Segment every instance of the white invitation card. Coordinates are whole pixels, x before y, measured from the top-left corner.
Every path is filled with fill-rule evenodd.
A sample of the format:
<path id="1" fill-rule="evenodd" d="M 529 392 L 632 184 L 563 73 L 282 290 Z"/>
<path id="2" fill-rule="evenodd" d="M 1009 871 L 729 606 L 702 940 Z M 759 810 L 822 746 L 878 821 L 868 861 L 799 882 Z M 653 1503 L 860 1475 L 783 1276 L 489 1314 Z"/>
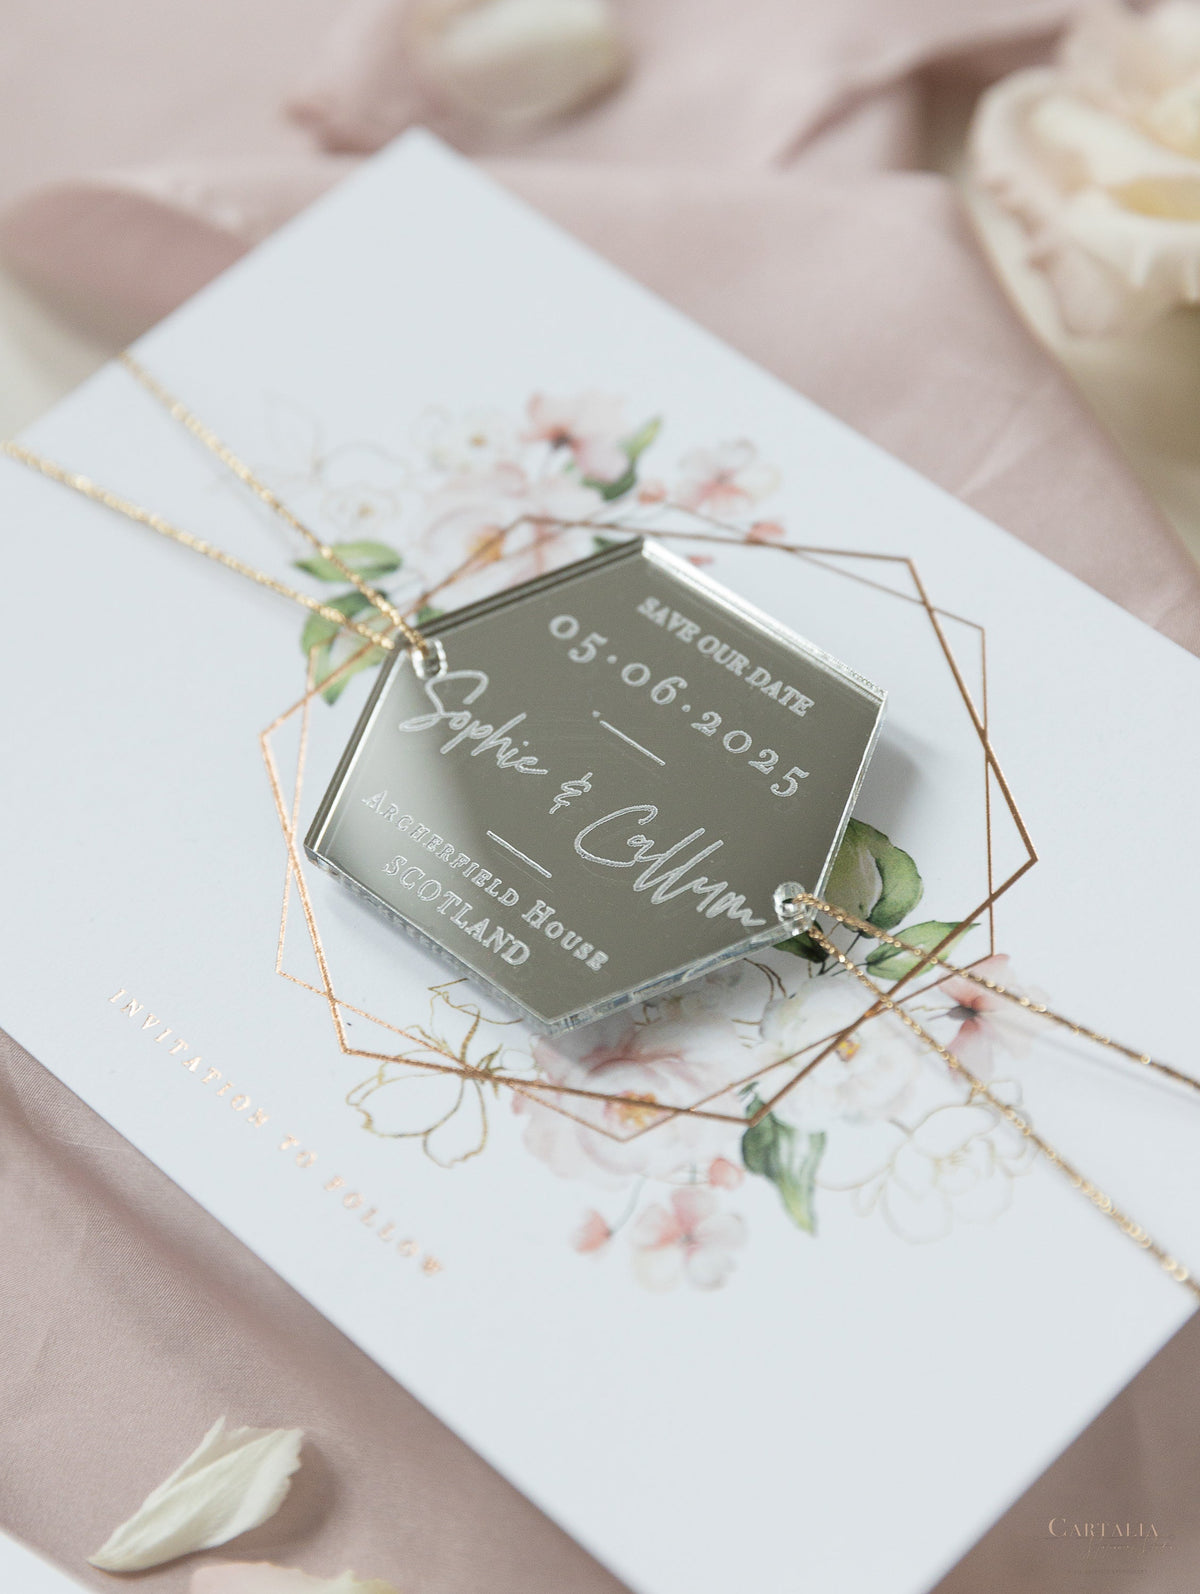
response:
<path id="1" fill-rule="evenodd" d="M 61 1571 L 36 1555 L 19 1541 L 0 1532 L 0 1585 L 18 1594 L 80 1594 L 81 1585 Z"/>

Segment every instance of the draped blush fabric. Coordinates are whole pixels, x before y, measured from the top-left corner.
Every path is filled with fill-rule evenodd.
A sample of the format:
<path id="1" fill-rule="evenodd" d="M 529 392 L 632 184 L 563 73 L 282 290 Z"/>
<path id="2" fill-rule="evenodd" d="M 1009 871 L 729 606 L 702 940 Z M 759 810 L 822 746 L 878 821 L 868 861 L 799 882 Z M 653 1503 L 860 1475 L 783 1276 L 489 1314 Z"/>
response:
<path id="1" fill-rule="evenodd" d="M 621 90 L 569 120 L 518 139 L 451 118 L 406 56 L 403 0 L 210 0 L 202 9 L 161 5 L 161 0 L 9 0 L 0 70 L 0 245 L 11 264 L 78 318 L 123 336 L 150 324 L 414 119 L 432 126 L 528 201 L 768 368 L 1166 634 L 1200 652 L 1200 576 L 1052 362 L 1029 338 L 990 275 L 947 183 L 918 167 L 930 75 L 976 84 L 1020 54 L 1044 49 L 1068 7 L 1053 0 L 619 0 L 633 65 Z M 83 1560 L 225 1412 L 234 1422 L 307 1429 L 304 1466 L 281 1513 L 233 1551 L 330 1575 L 348 1566 L 417 1594 L 601 1594 L 617 1584 L 30 1057 L 0 1036 L 0 1423 L 8 1465 L 0 1470 L 0 1521 L 93 1587 L 114 1587 Z M 1165 1518 L 1179 1553 L 1147 1565 L 1144 1594 L 1182 1592 L 1195 1559 L 1194 1460 L 1200 1327 L 1183 1331 L 947 1579 L 942 1594 L 1060 1594 L 1065 1574 L 1044 1525 L 1051 1519 Z M 187 1563 L 139 1576 L 147 1594 L 184 1594 Z"/>
<path id="2" fill-rule="evenodd" d="M 278 1515 L 218 1555 L 296 1565 L 328 1577 L 350 1568 L 414 1594 L 616 1594 L 621 1586 L 154 1167 L 17 1046 L 0 1034 L 0 1188 L 4 1216 L 0 1224 L 0 1424 L 6 1459 L 0 1474 L 0 1523 L 86 1583 L 111 1591 L 119 1581 L 86 1565 L 86 1558 L 193 1449 L 218 1415 L 256 1427 L 304 1427 L 302 1466 Z M 137 1575 L 130 1585 L 153 1594 L 185 1594 L 192 1568 L 210 1555 Z"/>

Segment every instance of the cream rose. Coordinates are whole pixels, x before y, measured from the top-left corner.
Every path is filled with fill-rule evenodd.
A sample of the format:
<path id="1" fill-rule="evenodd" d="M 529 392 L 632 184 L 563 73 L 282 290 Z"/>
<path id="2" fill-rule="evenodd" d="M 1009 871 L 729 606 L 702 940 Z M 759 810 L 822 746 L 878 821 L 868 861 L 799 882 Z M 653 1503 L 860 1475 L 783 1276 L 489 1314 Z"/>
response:
<path id="1" fill-rule="evenodd" d="M 1066 329 L 1080 334 L 1108 334 L 1140 326 L 1175 305 L 1200 302 L 1200 4 L 1195 0 L 1169 0 L 1139 14 L 1118 3 L 1103 3 L 1083 13 L 1066 35 L 1055 67 L 1017 72 L 988 90 L 978 106 L 969 142 L 972 179 L 1019 219 L 1029 235 L 1029 260 L 1047 275 Z"/>

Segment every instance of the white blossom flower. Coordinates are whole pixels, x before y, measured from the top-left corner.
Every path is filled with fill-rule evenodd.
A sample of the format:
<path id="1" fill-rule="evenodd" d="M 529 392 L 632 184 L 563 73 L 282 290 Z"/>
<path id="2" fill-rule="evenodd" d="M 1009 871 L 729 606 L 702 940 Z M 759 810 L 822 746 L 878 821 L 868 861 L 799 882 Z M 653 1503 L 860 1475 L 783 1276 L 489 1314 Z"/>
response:
<path id="1" fill-rule="evenodd" d="M 416 427 L 416 444 L 436 470 L 457 475 L 490 470 L 502 463 L 514 461 L 518 450 L 517 431 L 507 415 L 497 410 L 474 410 L 455 414 L 439 409 L 431 409 L 423 414 Z"/>
<path id="2" fill-rule="evenodd" d="M 982 1224 L 996 1219 L 1011 1203 L 1013 1178 L 1029 1170 L 1035 1155 L 1034 1147 L 989 1104 L 978 1100 L 936 1108 L 905 1136 L 884 1167 L 857 1191 L 857 1206 L 865 1214 L 878 1209 L 895 1233 L 918 1244 L 946 1237 L 956 1220 Z"/>
<path id="3" fill-rule="evenodd" d="M 680 474 L 673 498 L 682 507 L 720 519 L 738 519 L 777 488 L 779 476 L 775 469 L 759 460 L 755 444 L 744 439 L 693 449 L 680 460 Z"/>
<path id="4" fill-rule="evenodd" d="M 691 981 L 675 993 L 658 998 L 651 1004 L 650 1010 L 665 1017 L 701 1020 L 717 1015 L 734 1019 L 755 1005 L 755 998 L 761 1003 L 763 979 L 762 972 L 745 960 L 736 960 Z"/>
<path id="5" fill-rule="evenodd" d="M 776 1116 L 809 1133 L 825 1130 L 839 1122 L 862 1123 L 892 1118 L 910 1104 L 926 1050 L 899 1019 L 885 1012 L 861 1024 L 773 1107 Z M 769 1004 L 760 1026 L 766 1055 L 782 1059 L 813 1051 L 853 1024 L 872 1003 L 871 995 L 853 976 L 824 976 L 808 978 L 796 994 Z M 786 1074 L 782 1068 L 772 1077 L 781 1083 Z M 804 1059 L 798 1057 L 792 1071 L 797 1073 Z"/>
<path id="6" fill-rule="evenodd" d="M 639 1176 L 670 1180 L 707 1167 L 715 1156 L 736 1152 L 739 1125 L 681 1113 L 662 1112 L 663 1105 L 687 1107 L 713 1098 L 745 1069 L 747 1055 L 731 1022 L 711 1018 L 705 1022 L 666 1020 L 636 1026 L 616 1019 L 581 1032 L 582 1043 L 569 1036 L 533 1040 L 533 1054 L 545 1082 L 598 1094 L 574 1096 L 531 1087 L 514 1098 L 515 1112 L 526 1117 L 525 1147 L 563 1178 L 581 1178 L 603 1187 L 619 1188 Z M 736 1100 L 715 1102 L 717 1111 L 739 1112 Z M 588 1048 L 580 1057 L 574 1054 L 580 1043 Z"/>

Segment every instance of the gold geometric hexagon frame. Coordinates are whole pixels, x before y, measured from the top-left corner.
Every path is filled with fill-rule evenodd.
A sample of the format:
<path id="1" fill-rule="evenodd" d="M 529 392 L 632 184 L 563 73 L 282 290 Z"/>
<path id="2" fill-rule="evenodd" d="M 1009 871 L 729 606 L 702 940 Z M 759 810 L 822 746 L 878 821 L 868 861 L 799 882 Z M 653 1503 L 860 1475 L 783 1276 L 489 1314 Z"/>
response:
<path id="1" fill-rule="evenodd" d="M 713 1104 L 748 1081 L 733 1081 L 689 1106 L 657 1102 L 628 1136 L 570 1112 L 569 1101 L 586 1100 L 628 1105 L 626 1096 L 475 1066 L 448 1051 L 437 1061 L 430 1057 L 430 1039 L 337 996 L 307 887 L 302 852 L 297 840 L 299 808 L 307 746 L 308 715 L 314 699 L 343 672 L 351 671 L 370 645 L 366 643 L 332 675 L 315 685 L 310 667 L 305 694 L 273 720 L 260 736 L 260 744 L 288 857 L 275 968 L 277 974 L 325 1000 L 341 1054 L 383 1063 L 400 1061 L 414 1068 L 507 1087 L 566 1114 L 592 1131 L 623 1142 L 637 1138 L 681 1114 L 727 1122 L 746 1128 L 756 1123 L 827 1056 L 885 1010 L 877 1002 L 850 1025 L 771 1065 L 771 1072 L 807 1056 L 805 1064 L 750 1115 L 717 1110 Z M 1017 804 L 993 750 L 988 729 L 986 631 L 978 623 L 933 606 L 913 560 L 906 556 L 758 540 L 686 530 L 638 528 L 662 539 L 762 549 L 810 561 L 839 576 L 863 583 L 923 610 L 978 739 L 984 759 L 984 818 L 987 894 L 958 924 L 987 917 L 990 953 L 995 951 L 994 906 L 1037 861 L 1037 855 Z M 321 982 L 319 987 L 283 968 L 292 889 L 297 891 Z M 993 788 L 1012 821 L 1024 852 L 1023 860 L 999 882 L 994 879 Z M 421 1049 L 423 1059 L 350 1045 L 342 1012 L 353 1013 Z M 948 619 L 977 633 L 980 650 L 980 703 L 975 703 L 942 623 Z M 286 800 L 272 743 L 277 733 L 298 715 L 300 724 L 295 787 L 290 805 Z M 417 608 L 480 566 L 480 561 L 499 563 L 507 556 L 499 551 L 511 527 L 491 538 L 491 544 L 420 598 Z M 846 559 L 899 568 L 906 574 L 912 590 L 906 593 L 864 574 L 847 571 L 833 561 Z M 891 998 L 936 963 L 939 946 L 891 987 Z M 630 533 L 634 527 L 589 522 L 586 528 Z M 556 529 L 555 536 L 579 523 L 552 522 Z"/>

